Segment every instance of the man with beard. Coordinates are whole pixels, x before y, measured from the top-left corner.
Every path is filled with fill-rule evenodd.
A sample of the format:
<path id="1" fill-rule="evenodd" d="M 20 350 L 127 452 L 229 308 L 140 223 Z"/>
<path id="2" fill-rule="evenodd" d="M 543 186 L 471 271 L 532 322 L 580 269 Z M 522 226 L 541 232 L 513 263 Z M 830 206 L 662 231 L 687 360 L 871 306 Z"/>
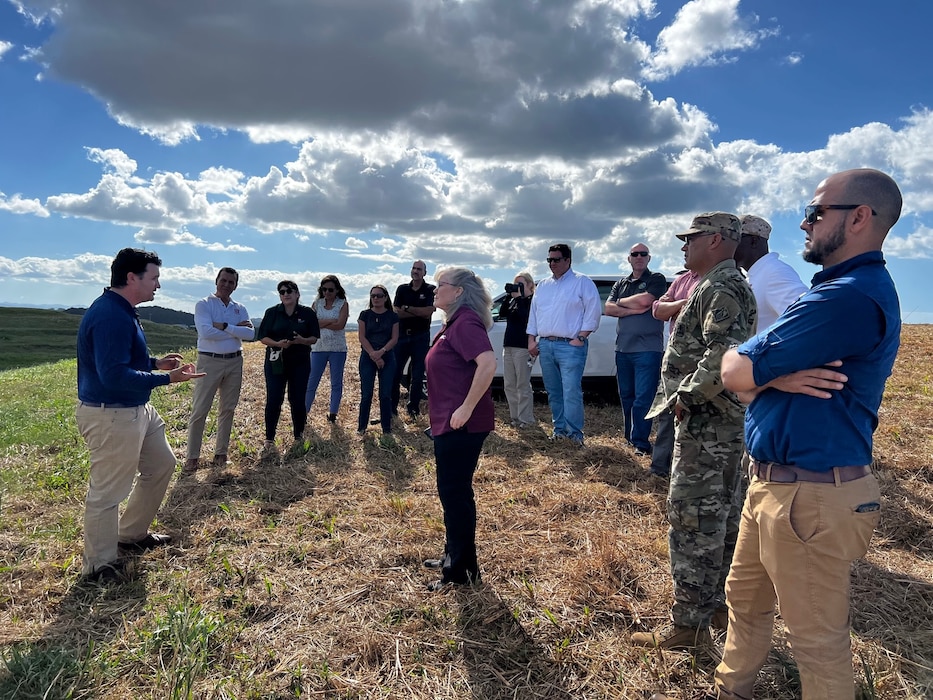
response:
<path id="1" fill-rule="evenodd" d="M 769 652 L 776 599 L 799 668 L 803 699 L 854 697 L 849 621 L 849 582 L 851 562 L 865 554 L 880 513 L 880 490 L 872 471 L 872 441 L 886 379 L 890 375 L 899 345 L 900 317 L 898 297 L 881 252 L 883 241 L 900 216 L 902 197 L 894 180 L 878 170 L 860 169 L 837 173 L 820 182 L 800 224 L 806 235 L 804 259 L 824 268 L 813 277 L 813 286 L 778 318 L 774 325 L 726 354 L 723 363 L 723 383 L 749 403 L 745 427 L 751 476 L 732 567 L 726 584 L 729 624 L 723 659 L 714 676 L 720 698 L 751 698 L 755 679 Z"/>

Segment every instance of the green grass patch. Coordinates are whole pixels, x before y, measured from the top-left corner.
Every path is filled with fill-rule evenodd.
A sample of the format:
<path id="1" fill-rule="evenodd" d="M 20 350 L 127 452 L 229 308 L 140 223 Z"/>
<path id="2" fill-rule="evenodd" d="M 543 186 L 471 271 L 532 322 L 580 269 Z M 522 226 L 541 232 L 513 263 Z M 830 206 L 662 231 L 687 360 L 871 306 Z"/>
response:
<path id="1" fill-rule="evenodd" d="M 38 365 L 76 357 L 76 338 L 81 317 L 58 310 L 1 307 L 0 312 L 0 370 Z M 197 335 L 195 331 L 178 326 L 142 321 L 151 353 L 159 355 L 196 345 Z"/>

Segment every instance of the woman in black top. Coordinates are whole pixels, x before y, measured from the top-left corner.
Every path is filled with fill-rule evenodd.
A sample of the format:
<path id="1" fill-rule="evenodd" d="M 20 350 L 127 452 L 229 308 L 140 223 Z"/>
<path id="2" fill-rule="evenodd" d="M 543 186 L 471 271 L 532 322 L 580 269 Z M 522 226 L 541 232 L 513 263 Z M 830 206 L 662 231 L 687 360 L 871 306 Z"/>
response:
<path id="1" fill-rule="evenodd" d="M 376 285 L 371 289 L 369 308 L 359 314 L 358 323 L 360 344 L 362 348 L 359 363 L 361 394 L 358 428 L 360 436 L 364 433 L 368 424 L 376 377 L 378 373 L 379 381 L 380 420 L 383 433 L 391 434 L 391 421 L 392 415 L 391 394 L 396 365 L 393 349 L 398 342 L 399 334 L 399 317 L 389 304 L 388 291 L 383 285 Z"/>
<path id="2" fill-rule="evenodd" d="M 310 373 L 310 346 L 317 342 L 320 332 L 316 314 L 311 308 L 299 304 L 300 294 L 297 284 L 289 280 L 283 280 L 277 285 L 281 303 L 266 310 L 257 334 L 261 343 L 267 346 L 264 367 L 266 385 L 265 426 L 265 450 L 274 450 L 276 430 L 287 389 L 296 444 L 303 442 L 303 433 L 306 422 L 304 399 Z"/>
<path id="3" fill-rule="evenodd" d="M 530 381 L 531 369 L 533 361 L 528 352 L 528 337 L 526 331 L 532 297 L 535 287 L 534 280 L 529 272 L 520 272 L 514 279 L 514 284 L 520 291 L 513 291 L 504 298 L 499 309 L 499 318 L 506 318 L 506 327 L 503 344 L 504 389 L 510 410 L 511 423 L 514 427 L 525 428 L 535 423 L 533 411 L 533 394 Z"/>

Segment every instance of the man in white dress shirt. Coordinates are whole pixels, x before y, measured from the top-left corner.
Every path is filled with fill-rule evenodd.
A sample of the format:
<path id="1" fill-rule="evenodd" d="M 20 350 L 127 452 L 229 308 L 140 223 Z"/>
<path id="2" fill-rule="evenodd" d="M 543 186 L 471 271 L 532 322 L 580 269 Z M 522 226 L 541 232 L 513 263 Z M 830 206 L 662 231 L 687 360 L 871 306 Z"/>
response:
<path id="1" fill-rule="evenodd" d="M 781 260 L 778 253 L 769 251 L 768 241 L 772 228 L 766 220 L 754 215 L 745 215 L 740 218 L 742 238 L 735 254 L 736 264 L 747 271 L 749 284 L 755 296 L 758 308 L 758 320 L 757 331 L 762 331 L 770 327 L 792 302 L 796 301 L 808 289 L 791 266 Z"/>
<path id="2" fill-rule="evenodd" d="M 195 385 L 188 432 L 187 457 L 184 470 L 189 472 L 198 469 L 205 422 L 215 396 L 219 389 L 217 428 L 213 463 L 218 466 L 226 463 L 234 413 L 239 399 L 242 380 L 242 341 L 254 339 L 254 329 L 246 308 L 230 298 L 238 285 L 238 274 L 234 268 L 222 267 L 216 278 L 216 292 L 196 303 L 194 318 L 198 337 L 198 372 L 207 373 L 201 382 Z"/>
<path id="3" fill-rule="evenodd" d="M 571 249 L 565 244 L 554 244 L 549 248 L 547 261 L 553 276 L 539 283 L 532 299 L 527 329 L 529 354 L 533 357 L 540 356 L 542 374 L 552 414 L 553 430 L 552 439 L 568 438 L 577 446 L 582 447 L 584 418 L 582 380 L 588 347 L 588 336 L 597 330 L 602 312 L 602 303 L 596 285 L 589 277 L 577 273 L 571 269 Z"/>

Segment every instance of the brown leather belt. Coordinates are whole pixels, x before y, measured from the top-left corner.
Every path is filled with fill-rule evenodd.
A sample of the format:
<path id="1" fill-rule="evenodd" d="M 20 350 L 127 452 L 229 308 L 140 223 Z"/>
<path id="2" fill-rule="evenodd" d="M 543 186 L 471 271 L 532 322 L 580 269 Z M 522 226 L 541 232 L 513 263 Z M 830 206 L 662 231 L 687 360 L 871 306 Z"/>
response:
<path id="1" fill-rule="evenodd" d="M 866 465 L 840 466 L 831 468 L 825 471 L 816 471 L 804 469 L 794 465 L 787 465 L 750 459 L 749 475 L 767 481 L 782 483 L 792 483 L 800 481 L 823 483 L 839 483 L 852 481 L 871 474 L 870 466 Z"/>

